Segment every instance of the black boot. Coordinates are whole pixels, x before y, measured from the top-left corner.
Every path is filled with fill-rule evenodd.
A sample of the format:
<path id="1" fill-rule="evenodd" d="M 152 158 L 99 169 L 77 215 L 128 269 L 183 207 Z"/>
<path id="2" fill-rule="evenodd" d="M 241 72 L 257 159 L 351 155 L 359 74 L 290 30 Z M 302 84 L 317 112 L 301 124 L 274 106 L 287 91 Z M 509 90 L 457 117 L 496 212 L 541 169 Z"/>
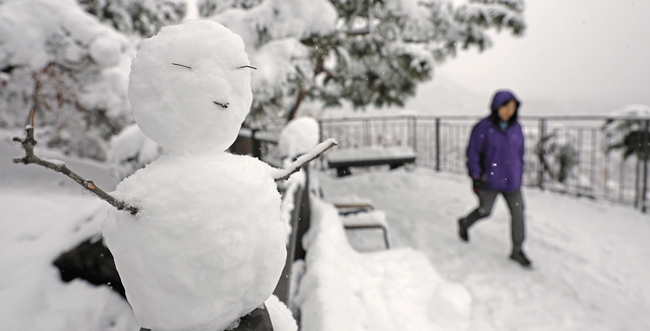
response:
<path id="1" fill-rule="evenodd" d="M 511 259 L 517 262 L 524 267 L 530 267 L 531 263 L 531 262 L 526 256 L 521 249 L 516 251 L 513 251 L 511 255 L 510 254 L 510 259 Z"/>
<path id="2" fill-rule="evenodd" d="M 469 242 L 469 239 L 467 229 L 464 225 L 466 219 L 462 218 L 458 220 L 458 232 L 460 239 L 466 242 Z"/>

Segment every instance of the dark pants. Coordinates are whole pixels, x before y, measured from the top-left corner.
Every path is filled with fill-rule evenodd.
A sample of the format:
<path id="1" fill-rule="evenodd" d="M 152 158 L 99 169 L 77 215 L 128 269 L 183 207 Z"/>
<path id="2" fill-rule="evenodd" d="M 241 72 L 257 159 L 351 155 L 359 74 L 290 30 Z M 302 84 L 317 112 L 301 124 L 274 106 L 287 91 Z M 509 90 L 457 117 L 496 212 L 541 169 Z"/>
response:
<path id="1" fill-rule="evenodd" d="M 481 190 L 480 206 L 470 213 L 466 218 L 461 221 L 462 226 L 468 229 L 476 222 L 481 219 L 488 217 L 492 210 L 496 198 L 499 193 L 501 193 L 505 199 L 509 208 L 511 215 L 511 231 L 513 247 L 513 251 L 521 251 L 523 242 L 525 238 L 525 233 L 524 218 L 523 214 L 524 208 L 521 191 L 519 190 L 511 192 L 491 191 L 487 191 Z"/>

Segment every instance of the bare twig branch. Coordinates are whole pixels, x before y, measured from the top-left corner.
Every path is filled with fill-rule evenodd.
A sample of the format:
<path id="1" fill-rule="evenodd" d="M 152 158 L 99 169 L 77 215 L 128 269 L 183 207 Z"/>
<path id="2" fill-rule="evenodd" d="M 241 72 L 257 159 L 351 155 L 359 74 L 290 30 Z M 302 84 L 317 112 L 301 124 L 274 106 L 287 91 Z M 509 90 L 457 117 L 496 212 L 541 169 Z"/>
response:
<path id="1" fill-rule="evenodd" d="M 174 63 L 169 63 L 172 65 L 183 67 L 191 70 L 193 68 L 191 67 L 186 65 Z"/>
<path id="2" fill-rule="evenodd" d="M 90 180 L 85 179 L 72 171 L 63 163 L 52 162 L 40 158 L 34 155 L 34 147 L 37 143 L 34 137 L 34 111 L 33 108 L 30 112 L 30 124 L 26 128 L 26 139 L 21 139 L 18 137 L 14 137 L 13 140 L 21 143 L 26 153 L 25 157 L 13 159 L 13 163 L 36 164 L 63 174 L 67 176 L 100 198 L 106 201 L 119 210 L 127 210 L 135 215 L 139 210 L 135 207 L 131 206 L 122 201 L 118 200 L 99 188 Z"/>
<path id="3" fill-rule="evenodd" d="M 292 174 L 298 171 L 303 167 L 313 160 L 317 158 L 331 148 L 337 145 L 337 142 L 333 139 L 329 139 L 314 147 L 312 150 L 296 159 L 288 168 L 282 169 L 275 169 L 277 170 L 273 175 L 275 182 L 288 179 Z"/>

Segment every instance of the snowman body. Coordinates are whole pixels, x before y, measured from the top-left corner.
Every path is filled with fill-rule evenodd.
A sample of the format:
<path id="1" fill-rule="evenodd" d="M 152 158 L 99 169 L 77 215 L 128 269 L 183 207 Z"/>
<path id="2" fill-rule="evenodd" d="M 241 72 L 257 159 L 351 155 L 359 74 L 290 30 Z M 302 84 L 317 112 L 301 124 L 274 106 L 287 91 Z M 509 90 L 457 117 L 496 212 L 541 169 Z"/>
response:
<path id="1" fill-rule="evenodd" d="M 115 259 L 116 266 L 124 284 L 127 297 L 141 326 L 156 331 L 194 330 L 199 331 L 222 330 L 242 316 L 259 306 L 272 294 L 285 263 L 287 230 L 280 214 L 280 197 L 271 174 L 271 167 L 254 158 L 229 154 L 224 151 L 234 140 L 249 109 L 251 101 L 249 64 L 241 38 L 217 23 L 208 21 L 189 21 L 180 25 L 163 28 L 159 34 L 145 41 L 132 64 L 129 90 L 134 116 L 143 133 L 166 149 L 165 155 L 122 181 L 113 193 L 115 197 L 137 207 L 139 211 L 135 216 L 123 211 L 110 211 L 102 226 L 105 240 Z"/>

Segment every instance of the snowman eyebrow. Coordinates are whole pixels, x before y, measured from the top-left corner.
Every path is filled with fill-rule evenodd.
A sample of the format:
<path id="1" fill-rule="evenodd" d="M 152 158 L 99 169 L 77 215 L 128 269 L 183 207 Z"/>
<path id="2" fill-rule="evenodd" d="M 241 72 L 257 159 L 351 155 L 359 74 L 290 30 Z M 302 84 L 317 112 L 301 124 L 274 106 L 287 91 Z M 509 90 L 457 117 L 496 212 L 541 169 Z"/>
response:
<path id="1" fill-rule="evenodd" d="M 175 63 L 171 63 L 169 64 L 174 65 L 186 68 L 191 70 L 192 68 L 192 67 L 180 64 Z"/>
<path id="2" fill-rule="evenodd" d="M 240 69 L 245 68 L 250 68 L 256 70 L 257 70 L 257 68 L 249 65 L 243 65 L 245 66 L 241 66 L 236 69 Z"/>

